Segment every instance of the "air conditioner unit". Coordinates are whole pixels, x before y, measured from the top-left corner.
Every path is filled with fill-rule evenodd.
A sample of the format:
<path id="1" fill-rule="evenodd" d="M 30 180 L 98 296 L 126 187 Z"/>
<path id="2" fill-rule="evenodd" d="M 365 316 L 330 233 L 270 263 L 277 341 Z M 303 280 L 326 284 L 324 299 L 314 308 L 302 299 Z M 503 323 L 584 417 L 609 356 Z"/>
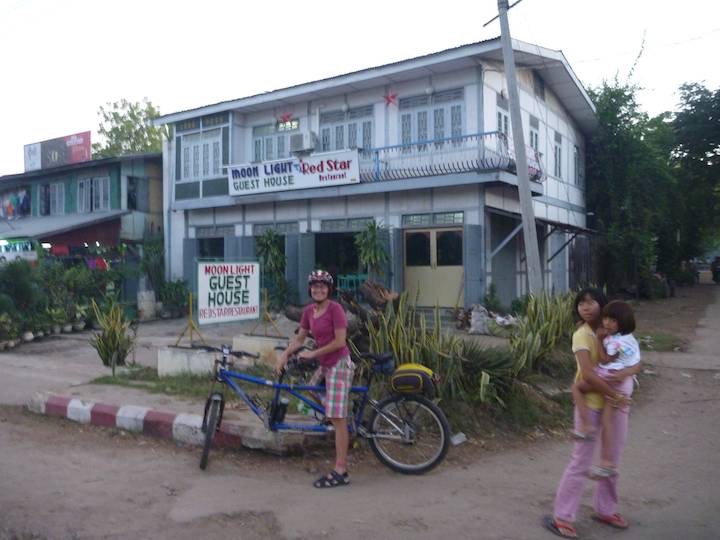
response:
<path id="1" fill-rule="evenodd" d="M 314 151 L 316 147 L 317 137 L 315 133 L 311 132 L 303 132 L 290 135 L 290 152 L 303 152 Z"/>

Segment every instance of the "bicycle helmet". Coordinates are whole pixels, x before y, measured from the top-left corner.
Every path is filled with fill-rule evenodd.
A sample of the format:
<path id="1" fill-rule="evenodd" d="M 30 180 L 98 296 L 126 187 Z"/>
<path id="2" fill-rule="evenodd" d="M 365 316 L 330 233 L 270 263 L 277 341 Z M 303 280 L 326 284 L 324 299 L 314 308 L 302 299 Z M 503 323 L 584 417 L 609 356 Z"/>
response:
<path id="1" fill-rule="evenodd" d="M 308 295 L 311 296 L 311 290 L 310 288 L 313 283 L 322 283 L 327 285 L 329 289 L 329 295 L 331 295 L 333 291 L 334 286 L 334 282 L 331 274 L 325 271 L 321 270 L 315 270 L 308 275 Z"/>

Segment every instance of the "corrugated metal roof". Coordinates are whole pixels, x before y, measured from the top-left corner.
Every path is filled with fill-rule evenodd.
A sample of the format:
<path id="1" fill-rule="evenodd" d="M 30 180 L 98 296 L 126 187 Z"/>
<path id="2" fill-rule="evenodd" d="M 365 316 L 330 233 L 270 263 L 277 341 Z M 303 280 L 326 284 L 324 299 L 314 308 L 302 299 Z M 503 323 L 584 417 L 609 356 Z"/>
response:
<path id="1" fill-rule="evenodd" d="M 153 152 L 151 153 L 144 153 L 124 155 L 92 160 L 50 168 L 43 169 L 21 173 L 0 176 L 0 184 L 17 180 L 22 181 L 48 175 L 53 175 L 79 169 L 103 166 L 128 161 L 139 159 L 162 159 L 162 152 Z"/>
<path id="2" fill-rule="evenodd" d="M 96 212 L 85 214 L 71 214 L 60 216 L 40 216 L 26 217 L 10 220 L 0 219 L 0 239 L 27 238 L 39 239 L 117 218 L 129 212 L 125 210 L 115 210 L 104 212 Z"/>
<path id="3" fill-rule="evenodd" d="M 155 125 L 172 123 L 204 115 L 233 110 L 249 112 L 265 109 L 280 104 L 286 105 L 306 100 L 333 96 L 339 93 L 349 93 L 374 86 L 396 83 L 414 78 L 474 65 L 484 59 L 503 62 L 500 37 L 465 45 L 417 57 L 314 81 L 237 99 L 230 100 L 164 115 L 154 120 Z M 589 133 L 597 123 L 594 106 L 582 85 L 575 75 L 561 51 L 556 51 L 513 39 L 513 48 L 516 53 L 515 63 L 520 67 L 531 67 L 539 71 L 547 86 L 555 93 L 584 132 Z"/>

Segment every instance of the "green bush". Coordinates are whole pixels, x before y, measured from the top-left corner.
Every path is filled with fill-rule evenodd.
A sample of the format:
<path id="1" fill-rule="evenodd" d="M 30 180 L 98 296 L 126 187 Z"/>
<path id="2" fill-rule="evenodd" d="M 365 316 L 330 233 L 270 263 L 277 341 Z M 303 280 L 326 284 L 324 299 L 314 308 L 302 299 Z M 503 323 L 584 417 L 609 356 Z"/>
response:
<path id="1" fill-rule="evenodd" d="M 64 280 L 65 270 L 64 266 L 58 261 L 53 261 L 46 258 L 41 261 L 38 267 L 38 274 L 42 284 L 47 300 L 49 308 L 63 308 L 68 302 L 68 290 Z"/>
<path id="2" fill-rule="evenodd" d="M 501 394 L 507 378 L 514 372 L 514 361 L 509 352 L 492 349 L 484 349 L 474 342 L 468 342 L 457 336 L 442 331 L 439 310 L 435 309 L 432 329 L 428 327 L 424 316 L 419 316 L 414 305 L 408 301 L 408 295 L 405 291 L 400 297 L 396 308 L 393 302 L 388 302 L 385 311 L 378 314 L 376 322 L 369 320 L 366 324 L 369 340 L 369 350 L 375 354 L 391 350 L 397 363 L 419 363 L 432 369 L 440 378 L 438 389 L 440 399 L 451 403 L 470 402 L 501 402 Z M 353 343 L 354 352 L 360 352 Z"/>
<path id="3" fill-rule="evenodd" d="M 526 314 L 527 307 L 530 298 L 529 294 L 525 294 L 513 300 L 511 304 L 510 313 L 517 317 L 522 316 Z"/>
<path id="4" fill-rule="evenodd" d="M 94 276 L 95 273 L 90 270 L 83 264 L 77 264 L 66 270 L 63 275 L 63 282 L 67 291 L 71 298 L 70 302 L 74 303 L 83 299 L 89 299 L 97 296 L 102 292 L 97 289 L 96 279 Z"/>
<path id="5" fill-rule="evenodd" d="M 94 334 L 90 341 L 92 347 L 96 349 L 101 359 L 103 365 L 112 367 L 114 377 L 116 365 L 125 365 L 125 359 L 132 350 L 134 345 L 134 334 L 131 329 L 131 321 L 127 318 L 121 305 L 109 299 L 101 310 L 93 298 L 92 307 L 96 319 L 100 327 L 100 332 Z"/>
<path id="6" fill-rule="evenodd" d="M 165 266 L 164 259 L 165 251 L 163 238 L 162 237 L 146 241 L 143 245 L 143 251 L 142 258 L 140 262 L 140 268 L 147 276 L 153 290 L 159 293 L 164 283 L 164 276 Z"/>
<path id="7" fill-rule="evenodd" d="M 505 311 L 503 307 L 497 294 L 497 289 L 494 283 L 490 283 L 487 288 L 487 292 L 484 298 L 484 307 L 489 311 L 497 313 L 504 313 Z"/>
<path id="8" fill-rule="evenodd" d="M 17 259 L 0 267 L 0 293 L 3 293 L 10 297 L 15 308 L 20 313 L 30 313 L 34 311 L 42 301 L 43 295 L 39 284 L 37 280 L 35 270 L 28 261 L 21 259 Z"/>
<path id="9" fill-rule="evenodd" d="M 364 229 L 356 233 L 354 237 L 354 243 L 356 247 L 359 261 L 364 268 L 378 276 L 382 276 L 383 272 L 383 266 L 388 261 L 387 246 L 385 240 L 388 233 L 387 228 L 380 225 L 374 220 L 371 220 Z"/>
<path id="10" fill-rule="evenodd" d="M 570 334 L 574 328 L 573 319 L 573 307 L 574 296 L 571 292 L 554 296 L 547 293 L 543 293 L 537 296 L 531 295 L 528 299 L 525 316 L 520 318 L 516 327 L 510 339 L 510 348 L 517 360 L 516 367 L 516 372 L 527 371 L 535 371 L 543 369 L 543 364 L 550 356 L 560 341 L 569 338 Z"/>
<path id="11" fill-rule="evenodd" d="M 666 280 L 656 275 L 652 275 L 641 279 L 638 288 L 639 295 L 643 298 L 652 300 L 666 298 L 670 295 L 669 286 Z"/>
<path id="12" fill-rule="evenodd" d="M 172 312 L 177 313 L 186 309 L 188 301 L 189 290 L 184 280 L 164 281 L 160 291 L 160 298 L 164 308 Z"/>
<path id="13" fill-rule="evenodd" d="M 12 317 L 16 316 L 16 309 L 12 298 L 8 294 L 4 293 L 0 293 L 0 314 L 6 314 Z"/>
<path id="14" fill-rule="evenodd" d="M 677 285 L 686 286 L 696 285 L 696 275 L 694 271 L 690 269 L 679 269 L 673 273 L 673 279 Z"/>
<path id="15" fill-rule="evenodd" d="M 284 252 L 284 237 L 278 234 L 273 229 L 268 229 L 256 239 L 256 253 L 261 265 L 263 287 L 267 289 L 268 295 L 269 309 L 277 311 L 282 310 L 287 303 L 291 293 L 290 287 L 285 277 L 286 258 Z"/>
<path id="16" fill-rule="evenodd" d="M 18 335 L 18 331 L 17 327 L 14 322 L 12 317 L 7 313 L 0 313 L 0 341 L 3 341 L 11 339 L 15 339 Z"/>

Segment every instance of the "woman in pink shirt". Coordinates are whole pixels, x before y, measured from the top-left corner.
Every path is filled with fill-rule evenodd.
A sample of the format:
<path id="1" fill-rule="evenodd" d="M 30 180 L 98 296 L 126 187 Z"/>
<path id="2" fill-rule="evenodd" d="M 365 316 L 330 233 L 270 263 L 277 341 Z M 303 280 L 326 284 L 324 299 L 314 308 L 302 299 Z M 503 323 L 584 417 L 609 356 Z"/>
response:
<path id="1" fill-rule="evenodd" d="M 317 380 L 324 375 L 326 388 L 325 401 L 325 414 L 334 426 L 335 436 L 336 460 L 334 469 L 329 473 L 317 479 L 313 485 L 317 488 L 330 488 L 349 484 L 349 476 L 347 472 L 347 459 L 349 443 L 349 436 L 347 420 L 349 395 L 355 367 L 350 358 L 349 350 L 346 343 L 347 331 L 347 320 L 342 306 L 330 299 L 333 288 L 333 278 L 327 271 L 315 270 L 308 277 L 308 292 L 313 301 L 303 311 L 300 323 L 300 328 L 278 360 L 277 370 L 285 368 L 290 356 L 303 346 L 307 335 L 311 332 L 317 345 L 316 350 L 299 352 L 298 357 L 302 360 L 318 359 L 320 367 L 310 381 Z"/>

